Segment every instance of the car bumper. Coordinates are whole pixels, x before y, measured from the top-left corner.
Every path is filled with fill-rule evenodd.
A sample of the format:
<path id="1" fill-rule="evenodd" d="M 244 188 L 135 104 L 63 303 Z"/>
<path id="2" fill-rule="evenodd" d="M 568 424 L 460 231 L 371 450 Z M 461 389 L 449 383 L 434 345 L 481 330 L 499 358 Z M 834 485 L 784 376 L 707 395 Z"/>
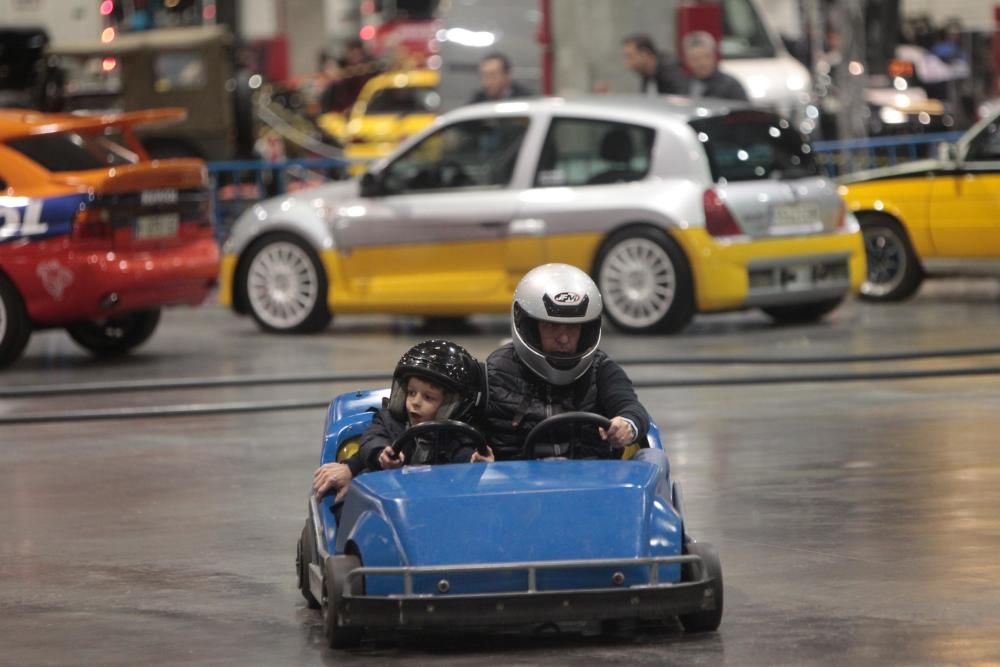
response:
<path id="1" fill-rule="evenodd" d="M 858 291 L 867 271 L 862 235 L 854 223 L 846 230 L 832 234 L 787 238 L 717 240 L 702 229 L 676 230 L 674 234 L 690 260 L 695 287 L 696 302 L 699 311 L 708 312 L 743 308 L 812 303 L 841 297 Z"/>
<path id="2" fill-rule="evenodd" d="M 206 238 L 186 243 L 182 246 L 168 249 L 118 252 L 69 250 L 37 262 L 34 270 L 27 277 L 32 283 L 32 298 L 27 299 L 30 317 L 39 326 L 55 326 L 84 319 L 95 319 L 125 312 L 176 305 L 196 305 L 203 302 L 217 283 L 219 267 L 219 249 L 214 239 Z"/>

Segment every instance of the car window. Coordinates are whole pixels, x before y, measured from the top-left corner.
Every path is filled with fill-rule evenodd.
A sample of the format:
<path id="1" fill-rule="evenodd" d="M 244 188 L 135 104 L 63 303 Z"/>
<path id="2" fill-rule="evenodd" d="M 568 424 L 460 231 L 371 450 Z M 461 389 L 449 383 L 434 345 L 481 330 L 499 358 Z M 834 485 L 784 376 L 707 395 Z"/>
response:
<path id="1" fill-rule="evenodd" d="M 159 93 L 177 90 L 195 90 L 203 88 L 207 82 L 206 67 L 202 56 L 199 52 L 187 51 L 169 51 L 156 54 L 153 64 L 154 72 L 154 89 Z"/>
<path id="2" fill-rule="evenodd" d="M 135 163 L 139 161 L 138 155 L 127 148 L 123 139 L 118 133 L 113 131 L 96 134 L 86 134 L 69 132 L 61 133 L 37 135 L 9 140 L 8 145 L 49 171 L 56 172 L 81 171 Z"/>
<path id="3" fill-rule="evenodd" d="M 808 143 L 786 120 L 772 113 L 753 111 L 736 111 L 725 115 L 693 120 L 689 123 L 705 150 L 714 181 L 740 181 L 770 179 L 793 179 L 819 175 L 818 169 Z"/>
<path id="4" fill-rule="evenodd" d="M 775 56 L 775 49 L 753 4 L 748 0 L 722 0 L 722 38 L 719 46 L 722 58 L 771 58 Z"/>
<path id="5" fill-rule="evenodd" d="M 383 180 L 387 194 L 458 188 L 497 187 L 506 185 L 510 182 L 520 146 L 529 124 L 528 117 L 506 117 L 495 119 L 483 119 L 461 122 L 446 127 L 425 138 L 394 161 L 383 171 Z"/>
<path id="6" fill-rule="evenodd" d="M 386 88 L 375 92 L 366 106 L 366 115 L 381 114 L 436 113 L 440 106 L 440 97 L 435 88 L 429 87 L 402 87 L 398 88 Z"/>
<path id="7" fill-rule="evenodd" d="M 966 157 L 966 161 L 1000 161 L 1000 121 L 995 121 L 988 125 L 970 142 Z"/>
<path id="8" fill-rule="evenodd" d="M 640 180 L 646 176 L 650 167 L 650 158 L 655 132 L 647 127 L 589 119 L 555 118 L 551 124 L 540 157 L 534 183 L 537 187 L 595 185 Z"/>

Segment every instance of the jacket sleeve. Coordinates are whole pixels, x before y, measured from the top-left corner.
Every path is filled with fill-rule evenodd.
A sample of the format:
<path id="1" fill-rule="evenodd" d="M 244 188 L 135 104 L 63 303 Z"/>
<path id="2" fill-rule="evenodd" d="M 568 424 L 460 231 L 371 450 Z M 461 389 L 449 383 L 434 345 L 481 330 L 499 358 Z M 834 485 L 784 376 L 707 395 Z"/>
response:
<path id="1" fill-rule="evenodd" d="M 375 415 L 371 424 L 361 436 L 359 453 L 362 464 L 370 470 L 379 470 L 378 457 L 382 449 L 392 444 L 394 438 L 392 425 L 393 419 L 387 409 L 381 409 Z"/>
<path id="2" fill-rule="evenodd" d="M 353 455 L 344 461 L 344 464 L 348 466 L 353 479 L 360 475 L 366 468 L 365 462 L 362 457 L 360 447 L 359 450 Z"/>
<path id="3" fill-rule="evenodd" d="M 635 424 L 637 431 L 636 442 L 645 444 L 650 421 L 647 412 L 638 399 L 631 381 L 621 366 L 607 358 L 598 369 L 598 400 L 606 415 L 623 417 L 630 420 Z"/>

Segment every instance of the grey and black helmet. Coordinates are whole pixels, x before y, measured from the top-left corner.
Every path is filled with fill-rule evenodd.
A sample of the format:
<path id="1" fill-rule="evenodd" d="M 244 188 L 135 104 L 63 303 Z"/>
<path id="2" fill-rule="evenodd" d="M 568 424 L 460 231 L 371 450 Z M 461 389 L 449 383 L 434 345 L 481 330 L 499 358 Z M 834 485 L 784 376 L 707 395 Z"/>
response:
<path id="1" fill-rule="evenodd" d="M 446 399 L 439 409 L 435 418 L 439 420 L 450 419 L 467 420 L 477 411 L 482 409 L 485 401 L 485 382 L 478 361 L 460 345 L 446 340 L 427 340 L 412 347 L 401 357 L 394 372 L 388 407 L 393 416 L 405 421 L 406 384 L 409 377 L 417 376 L 439 385 L 447 392 Z"/>
<path id="2" fill-rule="evenodd" d="M 522 362 L 543 379 L 555 385 L 568 385 L 583 375 L 590 367 L 601 338 L 602 297 L 596 284 L 586 273 L 570 265 L 553 263 L 543 265 L 529 271 L 522 279 L 515 290 L 512 308 L 512 334 L 515 351 Z M 540 321 L 568 324 L 581 324 L 581 332 L 577 350 L 571 353 L 543 352 L 538 327 Z"/>

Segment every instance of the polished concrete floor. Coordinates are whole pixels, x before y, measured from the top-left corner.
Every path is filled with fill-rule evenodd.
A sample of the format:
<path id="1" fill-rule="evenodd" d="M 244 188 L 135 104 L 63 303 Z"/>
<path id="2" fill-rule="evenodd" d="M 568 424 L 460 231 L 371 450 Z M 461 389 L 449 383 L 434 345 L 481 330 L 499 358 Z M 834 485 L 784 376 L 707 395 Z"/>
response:
<path id="1" fill-rule="evenodd" d="M 719 633 L 687 637 L 673 621 L 622 630 L 610 636 L 575 630 L 559 634 L 380 635 L 355 652 L 335 654 L 324 647 L 318 614 L 307 610 L 294 585 L 293 560 L 323 423 L 323 409 L 213 416 L 0 425 L 0 665 L 117 665 L 506 664 L 793 665 L 1000 665 L 1000 374 L 975 377 L 641 389 L 641 398 L 664 431 L 676 478 L 685 486 L 689 528 L 696 537 L 719 545 L 725 574 L 726 612 Z M 209 307 L 168 312 L 158 334 L 132 357 L 112 364 L 89 359 L 60 332 L 38 334 L 19 363 L 0 374 L 0 387 L 178 377 L 389 369 L 407 345 L 426 337 L 416 321 L 346 317 L 319 336 L 283 338 L 258 333 L 251 322 Z M 752 355 L 799 356 L 1000 345 L 1000 287 L 993 281 L 930 282 L 914 301 L 883 308 L 850 302 L 819 326 L 776 327 L 754 313 L 701 318 L 681 336 L 628 338 L 610 332 L 603 347 L 616 356 Z M 349 388 L 342 385 L 293 385 L 0 399 L 0 416 L 98 408 L 327 397 Z M 640 380 L 1000 366 L 1000 355 L 832 366 L 673 365 L 628 368 Z M 484 318 L 454 337 L 482 356 L 505 335 L 503 320 Z"/>

